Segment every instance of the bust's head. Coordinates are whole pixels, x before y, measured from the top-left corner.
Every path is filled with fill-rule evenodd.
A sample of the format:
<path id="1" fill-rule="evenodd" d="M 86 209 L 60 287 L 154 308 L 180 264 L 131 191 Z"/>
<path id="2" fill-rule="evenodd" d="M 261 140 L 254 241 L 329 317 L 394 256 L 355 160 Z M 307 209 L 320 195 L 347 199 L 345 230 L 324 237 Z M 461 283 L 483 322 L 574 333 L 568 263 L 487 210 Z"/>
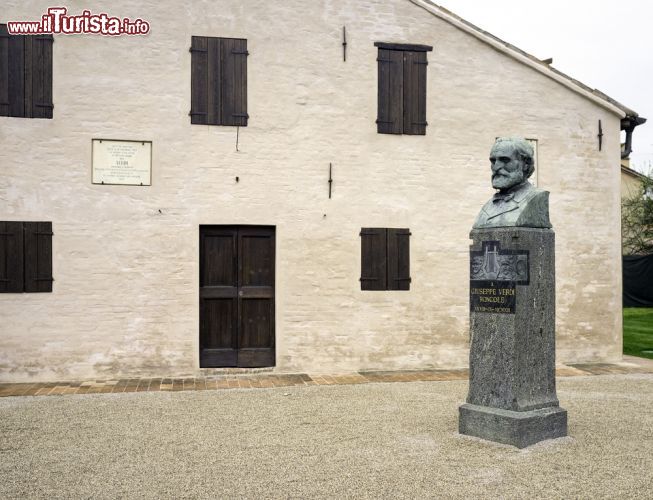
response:
<path id="1" fill-rule="evenodd" d="M 492 186 L 501 191 L 505 191 L 526 181 L 532 174 L 534 170 L 533 156 L 534 152 L 533 148 L 529 142 L 522 138 L 498 138 L 491 150 L 490 158 L 492 173 Z"/>

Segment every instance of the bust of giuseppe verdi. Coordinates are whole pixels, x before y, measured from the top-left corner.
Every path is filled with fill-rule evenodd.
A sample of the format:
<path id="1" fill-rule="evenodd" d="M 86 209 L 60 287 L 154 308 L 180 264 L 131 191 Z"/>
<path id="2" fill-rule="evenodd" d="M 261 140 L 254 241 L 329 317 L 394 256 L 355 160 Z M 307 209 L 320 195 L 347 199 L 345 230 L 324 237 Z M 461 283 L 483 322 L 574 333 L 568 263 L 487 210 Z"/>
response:
<path id="1" fill-rule="evenodd" d="M 492 187 L 499 190 L 483 207 L 477 217 L 473 229 L 516 226 L 540 228 L 552 228 L 549 220 L 548 201 L 549 192 L 534 187 L 528 180 L 534 170 L 534 148 L 523 138 L 498 138 L 491 150 L 490 157 L 492 176 Z"/>

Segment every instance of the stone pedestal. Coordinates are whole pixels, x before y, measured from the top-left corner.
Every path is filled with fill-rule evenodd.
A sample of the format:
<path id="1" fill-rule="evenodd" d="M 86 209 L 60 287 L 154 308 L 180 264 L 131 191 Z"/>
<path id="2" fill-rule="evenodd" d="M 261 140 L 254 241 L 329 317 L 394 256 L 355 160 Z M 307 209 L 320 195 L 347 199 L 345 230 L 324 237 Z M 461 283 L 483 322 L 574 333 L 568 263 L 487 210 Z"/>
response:
<path id="1" fill-rule="evenodd" d="M 459 433 L 478 437 L 523 448 L 539 441 L 567 435 L 567 412 L 559 406 L 555 384 L 555 255 L 554 233 L 552 229 L 518 227 L 473 229 L 470 236 L 474 241 L 470 252 L 470 382 L 467 403 L 459 408 Z"/>

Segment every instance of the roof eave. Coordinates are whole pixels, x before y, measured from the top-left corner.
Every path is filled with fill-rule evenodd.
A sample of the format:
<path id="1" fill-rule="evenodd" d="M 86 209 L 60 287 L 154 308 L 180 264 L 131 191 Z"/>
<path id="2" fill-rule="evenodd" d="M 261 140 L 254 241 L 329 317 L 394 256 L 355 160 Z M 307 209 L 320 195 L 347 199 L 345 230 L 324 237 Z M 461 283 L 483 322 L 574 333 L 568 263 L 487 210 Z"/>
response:
<path id="1" fill-rule="evenodd" d="M 483 30 L 463 19 L 444 8 L 435 4 L 428 0 L 409 0 L 414 4 L 422 8 L 466 33 L 491 46 L 495 49 L 526 65 L 595 103 L 622 118 L 626 116 L 639 116 L 636 112 L 597 90 L 589 87 L 542 62 L 537 58 Z"/>

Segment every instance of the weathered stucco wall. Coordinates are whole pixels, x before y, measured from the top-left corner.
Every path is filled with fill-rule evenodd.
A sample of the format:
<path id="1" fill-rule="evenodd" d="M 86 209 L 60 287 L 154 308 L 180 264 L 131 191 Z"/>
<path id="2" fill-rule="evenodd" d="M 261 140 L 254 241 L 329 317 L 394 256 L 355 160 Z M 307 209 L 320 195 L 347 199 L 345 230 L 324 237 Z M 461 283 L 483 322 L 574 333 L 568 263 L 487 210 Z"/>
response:
<path id="1" fill-rule="evenodd" d="M 641 193 L 642 180 L 635 174 L 625 172 L 622 168 L 621 173 L 621 196 L 622 200 L 623 200 L 637 196 Z"/>
<path id="2" fill-rule="evenodd" d="M 0 294 L 0 379 L 4 381 L 198 373 L 198 237 L 200 224 L 264 224 L 277 226 L 276 299 L 277 371 L 323 371 L 466 366 L 468 354 L 468 233 L 479 209 L 491 195 L 488 153 L 496 135 L 521 135 L 539 139 L 538 184 L 551 192 L 551 219 L 556 231 L 557 269 L 557 332 L 559 361 L 618 360 L 621 352 L 621 321 L 619 117 L 405 0 L 295 2 L 235 1 L 175 3 L 85 2 L 84 9 L 150 21 L 152 31 L 147 37 L 54 36 L 54 120 L 0 118 L 0 220 L 50 220 L 54 231 L 54 292 L 49 294 Z M 190 36 L 247 37 L 249 126 L 241 129 L 237 153 L 235 127 L 190 125 Z M 434 45 L 428 55 L 427 136 L 393 136 L 376 134 L 377 70 L 375 40 Z M 361 292 L 360 285 L 360 227 L 408 227 L 411 231 L 411 290 L 407 292 Z M 91 138 L 153 140 L 153 179 L 151 188 L 91 185 Z M 39 19 L 43 2 L 10 2 L 2 8 L 8 20 Z M 603 151 L 597 151 L 597 120 L 601 119 L 605 133 Z M 328 162 L 333 164 L 333 199 L 327 199 Z M 341 26 L 347 26 L 347 62 L 342 61 Z M 82 8 L 71 2 L 73 14 Z"/>

